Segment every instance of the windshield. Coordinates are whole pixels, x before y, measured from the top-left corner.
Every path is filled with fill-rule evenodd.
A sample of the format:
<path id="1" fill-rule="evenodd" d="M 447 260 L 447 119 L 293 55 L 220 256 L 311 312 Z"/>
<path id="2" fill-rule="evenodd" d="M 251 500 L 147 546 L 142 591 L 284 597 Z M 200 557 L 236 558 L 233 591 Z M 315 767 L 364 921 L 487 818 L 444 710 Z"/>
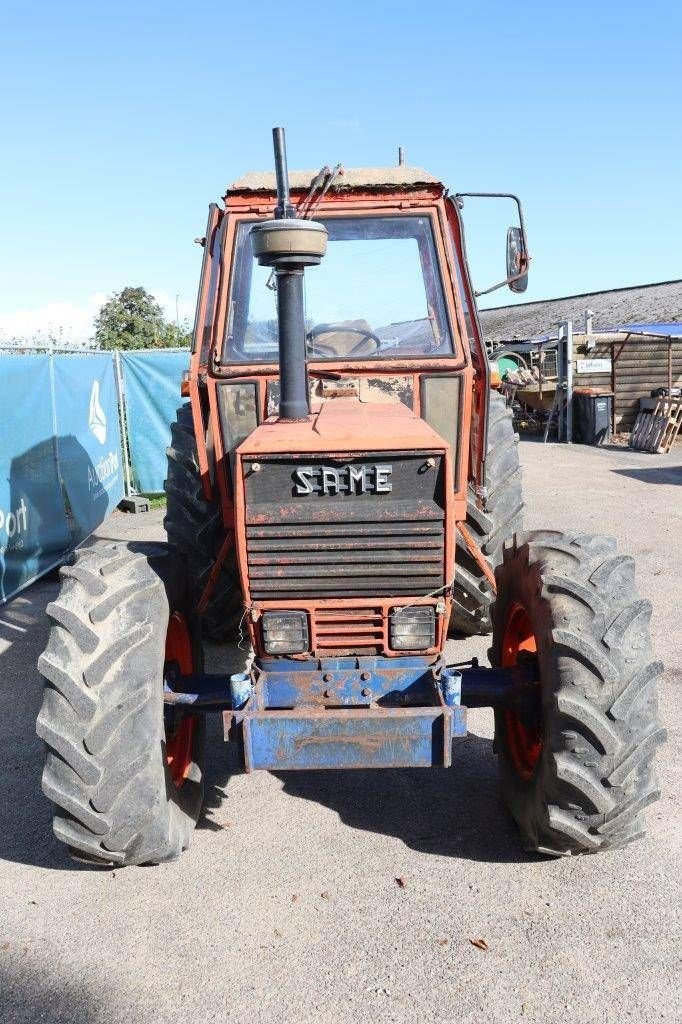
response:
<path id="1" fill-rule="evenodd" d="M 448 355 L 453 352 L 430 218 L 421 216 L 393 217 L 347 217 L 322 220 L 328 232 L 327 252 L 320 264 L 305 271 L 305 305 L 307 350 L 309 359 L 358 359 Z M 270 269 L 258 265 L 253 256 L 250 232 L 253 223 L 241 222 L 237 232 L 230 310 L 227 320 L 225 360 L 238 362 L 277 361 L 276 277 Z"/>

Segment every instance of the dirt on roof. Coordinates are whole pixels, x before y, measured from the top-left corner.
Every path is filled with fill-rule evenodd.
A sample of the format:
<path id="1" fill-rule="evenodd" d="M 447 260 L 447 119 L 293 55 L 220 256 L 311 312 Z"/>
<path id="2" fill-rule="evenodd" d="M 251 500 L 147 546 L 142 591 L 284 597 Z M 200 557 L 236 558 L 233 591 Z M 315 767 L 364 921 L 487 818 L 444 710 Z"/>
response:
<path id="1" fill-rule="evenodd" d="M 333 185 L 333 189 L 347 189 L 416 188 L 423 185 L 432 186 L 441 184 L 437 178 L 420 168 L 399 165 L 391 167 L 375 168 L 343 168 Z M 229 186 L 228 193 L 239 192 L 276 192 L 276 180 L 273 172 L 251 172 L 238 179 Z M 295 190 L 307 190 L 320 171 L 304 170 L 289 172 L 290 189 Z"/>

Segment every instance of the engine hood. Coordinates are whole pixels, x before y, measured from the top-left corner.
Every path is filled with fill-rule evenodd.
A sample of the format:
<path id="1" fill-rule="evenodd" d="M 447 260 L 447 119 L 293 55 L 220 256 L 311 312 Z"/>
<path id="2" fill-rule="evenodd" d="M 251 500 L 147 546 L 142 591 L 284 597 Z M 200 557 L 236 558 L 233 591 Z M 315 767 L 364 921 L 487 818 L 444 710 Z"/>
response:
<path id="1" fill-rule="evenodd" d="M 310 417 L 304 421 L 288 422 L 280 421 L 276 416 L 270 417 L 257 427 L 236 451 L 241 456 L 273 453 L 318 452 L 332 454 L 336 452 L 370 452 L 404 450 L 450 450 L 447 442 L 409 408 L 401 403 L 368 403 L 355 398 L 337 398 L 314 408 Z"/>

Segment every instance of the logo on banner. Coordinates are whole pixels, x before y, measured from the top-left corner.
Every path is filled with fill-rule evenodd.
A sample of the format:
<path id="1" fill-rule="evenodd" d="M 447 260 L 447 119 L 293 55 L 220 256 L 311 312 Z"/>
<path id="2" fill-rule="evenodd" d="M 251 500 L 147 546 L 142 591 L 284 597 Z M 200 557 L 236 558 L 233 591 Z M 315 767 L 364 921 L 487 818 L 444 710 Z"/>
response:
<path id="1" fill-rule="evenodd" d="M 93 382 L 90 398 L 88 423 L 89 421 L 89 429 L 100 444 L 104 445 L 106 441 L 107 431 L 107 424 L 105 414 L 100 402 L 100 387 L 99 382 L 96 378 Z"/>
<path id="2" fill-rule="evenodd" d="M 17 509 L 10 511 L 0 508 L 0 532 L 5 535 L 9 543 L 3 544 L 0 536 L 0 555 L 4 555 L 9 552 L 23 548 L 24 542 L 22 535 L 28 531 L 28 510 L 25 500 L 21 497 Z"/>

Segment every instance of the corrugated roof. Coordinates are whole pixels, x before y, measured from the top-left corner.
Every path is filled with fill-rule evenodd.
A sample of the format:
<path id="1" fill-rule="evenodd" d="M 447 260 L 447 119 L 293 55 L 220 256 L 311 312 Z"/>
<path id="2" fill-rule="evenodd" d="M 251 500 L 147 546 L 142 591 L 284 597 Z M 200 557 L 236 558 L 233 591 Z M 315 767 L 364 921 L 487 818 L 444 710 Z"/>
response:
<path id="1" fill-rule="evenodd" d="M 682 322 L 682 279 L 604 291 L 585 293 L 541 301 L 497 307 L 480 311 L 480 318 L 487 343 L 497 343 L 515 338 L 530 338 L 550 331 L 559 320 L 572 319 L 575 329 L 582 327 L 585 309 L 593 311 L 593 330 L 611 329 L 616 324 L 639 322 Z"/>
<path id="2" fill-rule="evenodd" d="M 332 188 L 379 188 L 383 187 L 402 188 L 417 187 L 421 185 L 438 185 L 442 184 L 436 178 L 421 168 L 400 165 L 386 168 L 344 168 Z M 273 172 L 251 172 L 238 179 L 229 186 L 228 192 L 267 192 L 274 193 L 276 189 L 276 180 Z M 307 190 L 320 170 L 289 171 L 290 188 Z"/>

